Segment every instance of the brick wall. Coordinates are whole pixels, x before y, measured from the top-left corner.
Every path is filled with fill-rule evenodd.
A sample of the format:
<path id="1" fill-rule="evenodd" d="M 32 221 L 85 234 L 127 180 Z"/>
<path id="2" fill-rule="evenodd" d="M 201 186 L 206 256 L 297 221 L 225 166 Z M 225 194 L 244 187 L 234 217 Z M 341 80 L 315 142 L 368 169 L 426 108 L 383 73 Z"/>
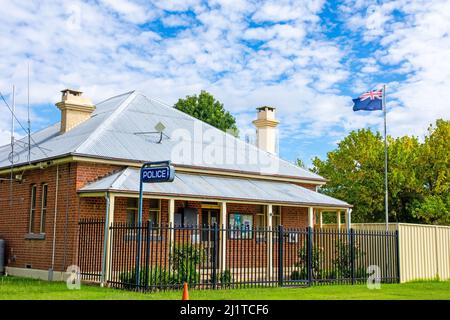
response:
<path id="1" fill-rule="evenodd" d="M 10 181 L 0 181 L 0 237 L 6 240 L 6 261 L 9 266 L 22 268 L 28 267 L 35 269 L 47 269 L 51 268 L 53 245 L 53 228 L 55 216 L 56 186 L 56 165 L 45 168 L 24 171 L 22 182 L 13 182 L 13 200 L 11 206 L 9 201 L 10 195 Z M 82 163 L 66 163 L 58 166 L 58 191 L 56 215 L 56 228 L 54 269 L 58 271 L 64 270 L 70 265 L 76 262 L 75 251 L 77 240 L 77 224 L 79 217 L 79 208 L 87 212 L 104 212 L 104 199 L 99 198 L 88 200 L 89 204 L 82 209 L 76 190 L 85 184 L 121 168 L 116 166 Z M 34 238 L 39 237 L 41 239 L 29 239 L 28 227 L 30 219 L 30 205 L 31 201 L 30 192 L 32 184 L 35 184 L 37 189 L 36 198 L 36 208 L 33 226 Z M 45 228 L 45 235 L 40 233 L 42 190 L 43 183 L 48 184 L 47 211 L 44 222 Z M 5 175 L 1 178 L 9 178 L 9 175 Z"/>
<path id="2" fill-rule="evenodd" d="M 42 169 L 27 170 L 23 174 L 23 182 L 13 182 L 13 203 L 9 204 L 10 186 L 9 181 L 0 181 L 0 237 L 6 240 L 7 246 L 7 265 L 15 267 L 27 267 L 46 270 L 50 268 L 52 259 L 53 235 L 53 222 L 55 217 L 56 173 L 56 165 Z M 117 171 L 123 167 L 104 164 L 86 163 L 67 163 L 59 166 L 57 208 L 56 213 L 55 270 L 60 271 L 77 262 L 78 222 L 79 218 L 104 218 L 106 201 L 103 197 L 89 198 L 80 198 L 76 190 L 89 183 Z M 30 185 L 35 184 L 37 188 L 36 209 L 33 230 L 38 235 L 41 215 L 42 187 L 43 182 L 48 184 L 47 211 L 45 221 L 45 235 L 40 239 L 27 239 L 30 208 Z M 281 223 L 287 227 L 307 227 L 307 208 L 282 207 L 281 214 Z M 255 214 L 260 211 L 260 206 L 228 203 L 227 208 L 228 215 L 232 213 Z M 127 198 L 118 196 L 115 200 L 115 221 L 126 222 Z M 175 203 L 175 212 L 180 212 L 182 207 L 197 208 L 201 215 L 201 203 L 194 201 L 177 201 Z M 168 223 L 168 200 L 161 200 L 161 223 Z M 252 239 L 251 246 L 244 249 L 251 252 L 264 251 L 265 243 L 257 243 Z M 149 208 L 149 200 L 144 198 L 144 220 Z M 8 178 L 8 174 L 1 177 Z M 236 249 L 238 253 L 242 249 Z"/>

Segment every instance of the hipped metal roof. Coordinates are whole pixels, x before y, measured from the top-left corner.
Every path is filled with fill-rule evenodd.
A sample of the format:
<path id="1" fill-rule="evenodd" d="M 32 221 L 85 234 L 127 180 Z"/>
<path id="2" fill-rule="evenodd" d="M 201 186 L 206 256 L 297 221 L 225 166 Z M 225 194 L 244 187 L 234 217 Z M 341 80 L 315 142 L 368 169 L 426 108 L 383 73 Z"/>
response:
<path id="1" fill-rule="evenodd" d="M 346 208 L 351 206 L 348 203 L 288 182 L 280 182 L 257 179 L 227 177 L 223 176 L 206 175 L 183 173 L 176 173 L 174 182 L 156 183 L 144 184 L 144 194 L 153 195 L 160 195 L 187 198 L 214 199 L 245 201 L 261 203 L 271 203 L 297 205 L 313 205 L 318 207 L 339 208 Z M 133 168 L 127 168 L 123 170 L 91 183 L 79 189 L 79 193 L 115 192 L 124 193 L 139 193 L 139 169 Z"/>
<path id="2" fill-rule="evenodd" d="M 97 104 L 94 112 L 91 118 L 65 133 L 59 133 L 60 123 L 55 124 L 32 135 L 31 163 L 71 155 L 86 156 L 96 158 L 142 162 L 153 161 L 171 160 L 175 166 L 179 165 L 197 167 L 215 170 L 228 170 L 237 172 L 267 174 L 320 181 L 326 181 L 321 176 L 292 164 L 243 141 L 235 138 L 205 123 L 156 100 L 150 99 L 141 93 L 130 92 L 109 99 Z M 173 158 L 172 153 L 178 142 L 169 138 L 179 128 L 192 137 L 192 157 L 187 157 L 181 160 Z M 233 155 L 241 160 L 209 162 L 202 158 L 196 157 L 202 152 L 197 152 L 198 148 L 210 148 L 214 146 L 214 152 L 220 154 Z M 28 163 L 28 157 L 27 137 L 17 141 L 15 148 L 17 155 L 14 165 L 23 165 Z M 11 164 L 8 157 L 11 150 L 10 145 L 0 147 L 0 169 L 9 168 Z M 206 141 L 202 134 L 208 130 L 212 130 L 220 137 L 231 139 L 233 143 L 228 145 L 227 143 Z M 159 135 L 155 134 L 138 134 L 144 132 L 151 132 L 160 121 L 165 127 L 164 133 L 169 137 L 164 136 L 162 143 L 158 143 Z M 244 150 L 250 150 L 257 155 L 258 161 L 254 162 Z"/>

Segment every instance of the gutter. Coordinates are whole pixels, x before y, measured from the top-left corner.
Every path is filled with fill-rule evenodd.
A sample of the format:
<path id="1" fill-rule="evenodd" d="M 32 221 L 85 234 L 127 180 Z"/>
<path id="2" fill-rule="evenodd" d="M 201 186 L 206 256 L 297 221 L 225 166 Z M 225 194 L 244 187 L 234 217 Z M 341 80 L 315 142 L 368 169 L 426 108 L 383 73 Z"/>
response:
<path id="1" fill-rule="evenodd" d="M 353 205 L 349 204 L 334 205 L 332 204 L 316 203 L 294 202 L 270 200 L 264 200 L 241 198 L 195 195 L 191 195 L 171 193 L 166 193 L 150 192 L 146 191 L 143 195 L 151 198 L 168 199 L 176 198 L 176 200 L 199 201 L 203 199 L 209 201 L 220 202 L 224 201 L 248 204 L 255 204 L 262 205 L 267 204 L 296 207 L 310 207 L 312 206 L 316 208 L 327 209 L 342 209 L 353 208 Z M 77 192 L 80 197 L 87 197 L 91 194 L 96 197 L 104 193 L 114 193 L 117 197 L 123 197 L 132 196 L 139 197 L 139 191 L 122 190 L 116 189 L 99 189 L 97 190 L 78 190 Z"/>

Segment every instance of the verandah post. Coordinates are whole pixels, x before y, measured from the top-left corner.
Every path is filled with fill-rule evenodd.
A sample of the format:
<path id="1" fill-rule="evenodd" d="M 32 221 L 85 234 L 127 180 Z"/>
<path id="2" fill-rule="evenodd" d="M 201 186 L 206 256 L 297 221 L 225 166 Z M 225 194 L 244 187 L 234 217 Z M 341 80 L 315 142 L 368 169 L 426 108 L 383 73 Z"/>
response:
<path id="1" fill-rule="evenodd" d="M 273 237 L 272 237 L 274 229 L 273 228 L 272 218 L 273 214 L 273 207 L 270 203 L 266 208 L 267 232 L 267 270 L 266 275 L 267 273 L 267 280 L 270 281 L 273 279 Z"/>
<path id="2" fill-rule="evenodd" d="M 278 276 L 278 283 L 281 288 L 283 285 L 283 246 L 284 232 L 283 227 L 282 225 L 278 225 Z M 273 235 L 274 230 L 272 231 L 269 233 L 268 237 L 272 237 Z"/>

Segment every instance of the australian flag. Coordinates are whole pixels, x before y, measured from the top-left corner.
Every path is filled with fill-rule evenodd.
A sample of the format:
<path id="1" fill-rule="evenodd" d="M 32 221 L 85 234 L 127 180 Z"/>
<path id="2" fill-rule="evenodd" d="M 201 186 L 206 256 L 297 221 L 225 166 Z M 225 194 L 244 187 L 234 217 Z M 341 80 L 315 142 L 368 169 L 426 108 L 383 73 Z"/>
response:
<path id="1" fill-rule="evenodd" d="M 381 89 L 379 90 L 375 90 L 367 92 L 363 94 L 359 97 L 355 99 L 352 99 L 354 103 L 353 107 L 353 111 L 363 110 L 370 111 L 378 110 L 382 110 L 382 106 L 383 90 Z"/>

